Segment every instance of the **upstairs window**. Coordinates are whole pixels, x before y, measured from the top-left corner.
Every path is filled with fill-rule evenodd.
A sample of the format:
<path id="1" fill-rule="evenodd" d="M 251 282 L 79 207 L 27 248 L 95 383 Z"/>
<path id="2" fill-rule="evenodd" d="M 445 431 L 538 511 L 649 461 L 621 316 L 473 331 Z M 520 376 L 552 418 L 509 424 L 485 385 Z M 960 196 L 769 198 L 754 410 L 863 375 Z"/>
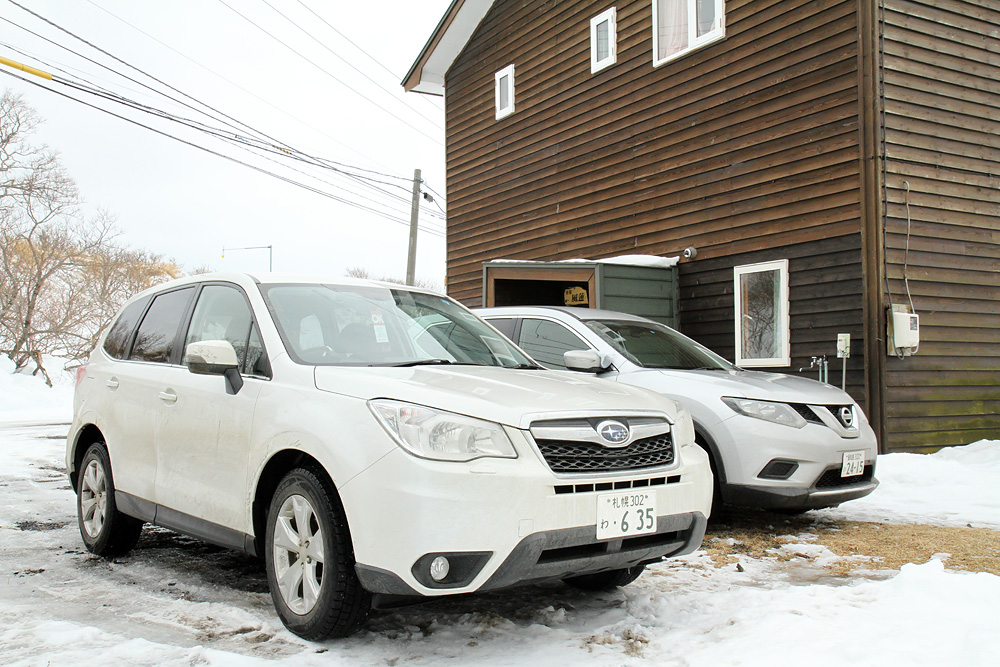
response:
<path id="1" fill-rule="evenodd" d="M 615 63 L 617 51 L 616 44 L 616 8 L 612 7 L 591 19 L 590 25 L 591 63 L 591 72 L 595 73 Z"/>
<path id="2" fill-rule="evenodd" d="M 787 259 L 735 267 L 734 272 L 736 330 L 736 365 L 747 367 L 790 366 L 788 264 Z"/>
<path id="3" fill-rule="evenodd" d="M 666 63 L 700 47 L 724 38 L 725 34 L 725 9 L 724 0 L 653 0 L 653 55 L 654 67 Z"/>
<path id="4" fill-rule="evenodd" d="M 495 73 L 495 96 L 496 118 L 498 120 L 510 115 L 514 112 L 514 65 L 512 64 Z"/>

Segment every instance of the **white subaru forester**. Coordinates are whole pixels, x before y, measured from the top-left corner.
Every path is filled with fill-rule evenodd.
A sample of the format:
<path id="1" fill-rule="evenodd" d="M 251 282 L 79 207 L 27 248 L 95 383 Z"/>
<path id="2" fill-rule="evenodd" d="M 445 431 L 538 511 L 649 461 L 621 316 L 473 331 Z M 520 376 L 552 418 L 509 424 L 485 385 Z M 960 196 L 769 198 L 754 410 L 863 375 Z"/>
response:
<path id="1" fill-rule="evenodd" d="M 145 521 L 263 557 L 276 611 L 289 630 L 309 639 L 348 635 L 360 626 L 372 606 L 556 579 L 589 589 L 626 585 L 649 563 L 699 547 L 712 501 L 712 479 L 707 455 L 695 444 L 691 417 L 670 400 L 649 391 L 564 372 L 544 370 L 472 313 L 447 297 L 413 288 L 358 281 L 219 274 L 180 279 L 144 292 L 126 304 L 77 378 L 74 419 L 68 439 L 67 466 L 77 496 L 81 534 L 88 549 L 100 555 L 119 555 L 134 547 Z"/>

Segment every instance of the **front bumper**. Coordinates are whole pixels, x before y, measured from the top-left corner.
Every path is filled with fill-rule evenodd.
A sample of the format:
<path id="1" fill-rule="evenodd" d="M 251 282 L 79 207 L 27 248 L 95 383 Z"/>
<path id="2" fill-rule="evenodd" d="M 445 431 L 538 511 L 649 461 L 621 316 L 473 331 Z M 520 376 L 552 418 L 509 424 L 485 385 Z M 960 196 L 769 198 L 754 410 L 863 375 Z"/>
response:
<path id="1" fill-rule="evenodd" d="M 861 422 L 857 437 L 843 437 L 826 425 L 810 423 L 800 429 L 737 415 L 711 427 L 709 432 L 723 468 L 721 490 L 723 501 L 731 505 L 762 508 L 813 509 L 828 507 L 869 494 L 878 486 L 874 471 L 877 454 L 877 445 L 874 433 L 865 420 Z M 844 452 L 864 451 L 865 473 L 856 479 L 838 479 Z M 778 461 L 791 463 L 795 470 L 784 480 L 761 475 L 769 465 Z"/>
<path id="2" fill-rule="evenodd" d="M 711 504 L 712 480 L 707 457 L 697 445 L 682 446 L 674 465 L 611 475 L 555 475 L 532 455 L 523 435 L 510 431 L 521 456 L 517 459 L 483 459 L 466 463 L 439 462 L 416 458 L 400 450 L 391 453 L 340 489 L 355 548 L 356 570 L 363 586 L 372 593 L 390 596 L 437 596 L 508 587 L 512 585 L 630 567 L 695 550 L 700 546 Z M 619 488 L 644 488 L 656 494 L 657 525 L 655 533 L 622 539 L 596 540 L 599 485 Z M 439 554 L 453 562 L 453 573 L 442 582 L 433 582 L 423 573 L 427 564 Z"/>
<path id="3" fill-rule="evenodd" d="M 863 497 L 875 490 L 880 483 L 873 477 L 874 465 L 869 465 L 859 481 L 849 482 L 836 486 L 821 486 L 815 483 L 807 488 L 802 488 L 731 484 L 726 486 L 724 494 L 727 501 L 734 505 L 767 509 L 806 510 L 833 507 L 847 501 Z M 839 468 L 830 468 L 819 479 L 829 478 L 831 472 L 836 473 Z"/>
<path id="4" fill-rule="evenodd" d="M 595 528 L 591 526 L 535 533 L 523 539 L 499 565 L 490 578 L 476 590 L 482 591 L 505 588 L 517 585 L 562 579 L 566 577 L 628 568 L 660 561 L 664 558 L 692 553 L 702 544 L 707 520 L 699 511 L 685 514 L 658 517 L 656 533 L 602 542 L 594 541 Z M 386 596 L 417 597 L 423 596 L 393 573 L 369 566 L 358 564 L 356 569 L 363 587 L 373 593 Z"/>

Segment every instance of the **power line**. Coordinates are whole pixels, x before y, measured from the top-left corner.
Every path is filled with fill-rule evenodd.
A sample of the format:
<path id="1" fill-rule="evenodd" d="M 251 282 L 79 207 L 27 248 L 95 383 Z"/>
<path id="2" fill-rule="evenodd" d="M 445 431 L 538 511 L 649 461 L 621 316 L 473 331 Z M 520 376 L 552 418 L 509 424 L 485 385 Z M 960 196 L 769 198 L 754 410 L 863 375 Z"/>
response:
<path id="1" fill-rule="evenodd" d="M 222 0 L 217 0 L 223 5 L 265 34 L 343 86 L 402 123 L 443 147 L 443 143 L 381 105 L 349 85 L 277 37 Z"/>
<path id="2" fill-rule="evenodd" d="M 288 145 L 225 114 L 222 114 L 225 118 L 229 118 L 243 127 L 248 129 L 253 133 L 265 138 L 274 143 L 273 148 L 291 158 L 301 160 L 303 155 L 314 163 L 342 174 L 357 181 L 364 180 L 400 188 L 404 191 L 408 191 L 408 187 L 395 183 L 390 183 L 359 174 L 352 174 L 341 169 L 339 167 L 380 175 L 405 181 L 410 180 L 402 177 L 353 166 L 326 159 L 308 155 Z M 0 17 L 3 20 L 51 44 L 69 52 L 133 83 L 199 114 L 218 120 L 209 114 L 169 95 L 163 93 L 142 82 L 137 80 L 64 46 L 60 45 L 37 33 L 15 23 L 6 18 Z M 93 87 L 103 91 L 105 96 L 143 111 L 192 126 L 197 125 L 203 128 L 208 128 L 204 124 L 197 121 L 186 119 L 181 119 L 175 115 L 129 100 L 117 94 L 93 85 L 78 75 L 74 77 Z M 101 52 L 148 77 L 159 82 L 159 80 L 84 40 L 39 16 L 43 20 L 73 36 Z M 214 111 L 212 107 L 178 90 L 177 92 L 182 95 Z M 229 139 L 244 141 L 250 141 L 250 137 L 243 137 L 238 134 L 233 134 Z M 221 120 L 223 124 L 235 130 L 241 129 L 231 123 Z M 34 57 L 37 61 L 49 66 L 44 60 Z M 94 90 L 88 89 L 87 93 L 98 94 Z M 177 90 L 168 84 L 160 82 L 173 90 Z M 210 132 L 218 135 L 218 130 L 211 130 Z M 385 192 L 379 188 L 370 187 Z M 253 141 L 260 142 L 260 138 Z"/>
<path id="3" fill-rule="evenodd" d="M 302 0 L 296 0 L 300 5 L 312 14 L 329 28 L 380 67 L 392 77 L 394 81 L 398 82 L 401 77 L 361 47 L 312 9 L 305 4 Z M 428 96 L 420 95 L 419 98 L 432 105 L 436 110 L 441 111 L 441 108 L 431 100 Z"/>
<path id="4" fill-rule="evenodd" d="M 259 96 L 228 78 L 197 61 L 152 35 L 96 3 L 92 0 L 87 0 L 90 4 L 111 16 L 117 20 L 166 48 L 225 82 L 290 118 L 333 141 L 348 150 L 353 152 L 374 164 L 380 164 L 379 161 L 342 142 L 338 139 L 274 104 L 268 100 Z M 356 169 L 392 178 L 397 178 L 409 181 L 409 177 L 395 175 L 354 167 Z M 420 97 L 427 100 L 426 96 Z"/>
<path id="5" fill-rule="evenodd" d="M 330 199 L 368 212 L 404 226 L 409 226 L 409 222 L 392 216 L 389 214 L 327 192 L 320 189 L 224 154 L 134 120 L 67 94 L 44 86 L 36 82 L 3 69 L 0 72 L 34 86 L 41 88 L 119 119 L 181 143 L 240 165 L 295 186 L 299 187 Z M 423 232 L 433 235 L 443 237 L 442 233 L 422 227 Z"/>
<path id="6" fill-rule="evenodd" d="M 168 84 L 123 60 L 35 12 L 24 7 L 13 0 L 8 1 L 34 16 L 112 59 L 202 106 L 221 116 L 221 120 L 206 112 L 109 67 L 18 24 L 5 18 L 0 18 L 8 23 L 45 41 L 89 62 L 193 111 L 223 123 L 233 129 L 247 131 L 280 145 L 278 148 L 290 154 L 298 151 L 290 146 L 230 116 Z M 373 173 L 404 180 L 408 179 L 348 165 L 329 160 L 324 160 L 332 170 L 332 165 Z M 352 176 L 357 179 L 369 177 L 358 175 Z"/>
<path id="7" fill-rule="evenodd" d="M 407 101 L 400 98 L 390 90 L 344 58 L 326 44 L 290 18 L 267 0 L 260 0 L 275 12 L 342 62 L 389 95 L 394 100 L 404 105 L 411 111 L 417 114 L 432 124 L 441 131 L 445 130 L 437 121 L 425 115 L 412 107 Z"/>

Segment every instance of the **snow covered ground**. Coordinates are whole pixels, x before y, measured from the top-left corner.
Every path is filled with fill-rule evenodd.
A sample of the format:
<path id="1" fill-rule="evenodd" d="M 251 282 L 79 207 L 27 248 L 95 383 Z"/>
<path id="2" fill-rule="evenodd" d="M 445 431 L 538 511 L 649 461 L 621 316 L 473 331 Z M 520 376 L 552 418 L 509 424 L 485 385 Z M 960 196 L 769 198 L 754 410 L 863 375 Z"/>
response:
<path id="1" fill-rule="evenodd" d="M 588 595 L 558 584 L 445 600 L 394 612 L 375 612 L 363 632 L 347 640 L 309 643 L 285 631 L 271 608 L 264 572 L 254 559 L 149 527 L 135 552 L 108 562 L 86 553 L 78 535 L 73 495 L 64 474 L 64 439 L 71 408 L 71 386 L 44 387 L 37 379 L 16 376 L 0 361 L 0 664 L 24 666 L 65 665 L 326 665 L 449 665 L 561 667 L 566 664 L 695 666 L 801 664 L 822 665 L 996 665 L 1000 651 L 996 602 L 1000 597 L 1000 576 L 947 570 L 947 554 L 894 571 L 860 571 L 846 578 L 817 575 L 817 565 L 837 557 L 804 534 L 786 548 L 819 556 L 815 562 L 746 557 L 735 567 L 716 568 L 703 551 L 656 566 L 625 590 Z M 895 454 L 880 457 L 877 474 L 883 485 L 870 497 L 816 513 L 834 519 L 987 527 L 1000 531 L 1000 441 L 985 441 L 930 456 Z"/>

